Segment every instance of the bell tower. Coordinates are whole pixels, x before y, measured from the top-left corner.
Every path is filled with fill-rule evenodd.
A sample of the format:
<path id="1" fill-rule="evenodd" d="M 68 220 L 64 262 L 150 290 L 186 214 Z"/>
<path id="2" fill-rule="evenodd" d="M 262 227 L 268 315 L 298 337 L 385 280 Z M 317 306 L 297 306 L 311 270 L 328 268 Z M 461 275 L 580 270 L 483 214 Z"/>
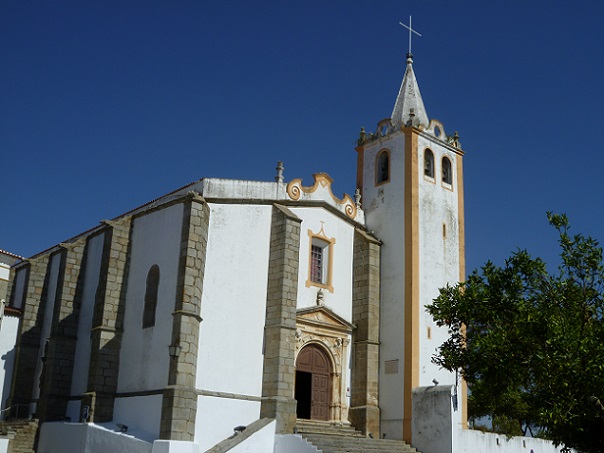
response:
<path id="1" fill-rule="evenodd" d="M 462 426 L 467 418 L 465 386 L 457 376 L 439 368 L 430 361 L 436 350 L 448 337 L 447 330 L 436 326 L 424 307 L 438 295 L 439 288 L 465 279 L 464 245 L 463 154 L 457 133 L 447 135 L 441 122 L 428 118 L 413 68 L 413 59 L 410 52 L 406 60 L 406 71 L 390 118 L 379 121 L 375 132 L 368 133 L 361 129 L 357 150 L 357 185 L 361 192 L 367 226 L 383 243 L 381 250 L 380 383 L 381 432 L 387 437 L 412 442 L 412 391 L 419 386 L 451 385 L 452 402 L 456 423 Z"/>

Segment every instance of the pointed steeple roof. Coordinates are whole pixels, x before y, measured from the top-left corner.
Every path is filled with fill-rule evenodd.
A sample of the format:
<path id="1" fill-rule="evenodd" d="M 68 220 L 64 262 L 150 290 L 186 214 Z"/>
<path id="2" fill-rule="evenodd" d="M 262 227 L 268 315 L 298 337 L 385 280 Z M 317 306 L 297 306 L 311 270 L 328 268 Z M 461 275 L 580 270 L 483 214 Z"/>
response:
<path id="1" fill-rule="evenodd" d="M 429 119 L 422 99 L 417 81 L 412 66 L 413 62 L 411 53 L 407 53 L 407 65 L 405 74 L 397 97 L 391 117 L 393 125 L 397 127 L 403 124 L 407 124 L 411 117 L 411 112 L 414 112 L 413 123 L 414 126 L 422 125 L 426 128 L 429 124 Z"/>

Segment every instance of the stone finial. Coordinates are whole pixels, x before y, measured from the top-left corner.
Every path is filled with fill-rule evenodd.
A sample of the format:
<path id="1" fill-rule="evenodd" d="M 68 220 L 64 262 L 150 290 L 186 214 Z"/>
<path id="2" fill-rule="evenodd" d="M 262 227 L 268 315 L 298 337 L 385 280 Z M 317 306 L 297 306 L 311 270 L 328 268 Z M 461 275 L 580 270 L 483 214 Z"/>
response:
<path id="1" fill-rule="evenodd" d="M 409 118 L 406 124 L 408 126 L 414 126 L 415 124 L 415 108 L 410 108 L 409 113 Z"/>
<path id="2" fill-rule="evenodd" d="M 461 145 L 459 141 L 459 136 L 458 131 L 455 131 L 453 137 L 453 146 L 455 146 L 457 148 L 461 148 Z"/>
<path id="3" fill-rule="evenodd" d="M 457 131 L 456 130 L 452 136 L 451 135 L 447 136 L 447 143 L 456 148 L 461 149 L 461 144 L 459 140 L 459 135 Z"/>
<path id="4" fill-rule="evenodd" d="M 283 173 L 284 168 L 283 163 L 282 161 L 278 161 L 277 167 L 276 168 L 277 174 L 275 178 L 275 181 L 279 183 L 283 183 L 284 182 Z"/>
<path id="5" fill-rule="evenodd" d="M 319 289 L 318 293 L 317 291 L 316 304 L 319 306 L 323 306 L 324 304 L 324 295 L 322 289 Z"/>
<path id="6" fill-rule="evenodd" d="M 360 188 L 356 188 L 354 196 L 356 208 L 359 209 L 361 208 L 361 193 Z"/>
<path id="7" fill-rule="evenodd" d="M 364 144 L 365 143 L 367 139 L 367 135 L 364 127 L 361 127 L 361 129 L 359 135 L 359 139 L 357 140 L 357 144 L 360 146 Z"/>

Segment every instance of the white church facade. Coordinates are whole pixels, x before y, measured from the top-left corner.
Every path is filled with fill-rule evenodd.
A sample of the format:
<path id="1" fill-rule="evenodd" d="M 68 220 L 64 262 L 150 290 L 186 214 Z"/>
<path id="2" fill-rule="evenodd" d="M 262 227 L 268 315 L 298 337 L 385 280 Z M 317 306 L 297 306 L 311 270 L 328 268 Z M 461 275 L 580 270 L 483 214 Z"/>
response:
<path id="1" fill-rule="evenodd" d="M 7 306 L 21 314 L 11 390 L 7 407 L 25 407 L 43 423 L 38 451 L 68 451 L 75 436 L 65 434 L 93 425 L 117 428 L 141 443 L 129 451 L 204 452 L 232 437 L 234 428 L 267 420 L 269 450 L 251 449 L 238 451 L 270 451 L 294 435 L 301 420 L 353 428 L 373 438 L 402 439 L 428 453 L 489 450 L 461 449 L 458 432 L 466 430 L 466 388 L 457 376 L 436 367 L 430 360 L 448 332 L 436 326 L 424 308 L 438 293 L 439 288 L 464 279 L 463 153 L 456 133 L 448 137 L 441 122 L 428 119 L 409 55 L 405 75 L 391 118 L 379 122 L 375 133 L 360 132 L 357 150 L 357 194 L 340 198 L 332 193 L 330 176 L 321 172 L 312 181 L 284 181 L 281 163 L 274 182 L 205 178 L 185 186 L 14 265 Z M 310 446 L 278 447 L 274 451 L 318 451 Z M 123 432 L 111 442 L 127 442 Z M 440 405 L 436 422 L 433 414 L 436 400 Z M 430 431 L 434 423 L 448 426 Z"/>

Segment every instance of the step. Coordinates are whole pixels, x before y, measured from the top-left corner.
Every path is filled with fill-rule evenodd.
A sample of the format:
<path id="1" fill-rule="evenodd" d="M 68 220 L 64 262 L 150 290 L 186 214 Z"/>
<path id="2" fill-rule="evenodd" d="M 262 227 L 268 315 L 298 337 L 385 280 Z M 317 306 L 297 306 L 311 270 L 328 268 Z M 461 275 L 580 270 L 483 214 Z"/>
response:
<path id="1" fill-rule="evenodd" d="M 314 445 L 319 445 L 323 448 L 328 448 L 339 447 L 337 448 L 348 447 L 358 450 L 367 451 L 396 451 L 415 452 L 415 449 L 402 441 L 379 439 L 361 438 L 363 439 L 332 436 L 304 435 L 306 436 L 302 436 Z"/>
<path id="2" fill-rule="evenodd" d="M 296 432 L 303 435 L 308 434 L 319 434 L 341 436 L 353 437 L 362 438 L 366 437 L 359 431 L 357 431 L 352 427 L 322 426 L 316 426 L 296 425 Z"/>
<path id="3" fill-rule="evenodd" d="M 324 453 L 415 453 L 418 451 L 401 440 L 383 439 L 375 439 L 364 436 L 361 432 L 357 431 L 351 426 L 344 426 L 323 422 L 307 420 L 298 420 L 296 427 L 297 431 L 306 440 Z"/>

